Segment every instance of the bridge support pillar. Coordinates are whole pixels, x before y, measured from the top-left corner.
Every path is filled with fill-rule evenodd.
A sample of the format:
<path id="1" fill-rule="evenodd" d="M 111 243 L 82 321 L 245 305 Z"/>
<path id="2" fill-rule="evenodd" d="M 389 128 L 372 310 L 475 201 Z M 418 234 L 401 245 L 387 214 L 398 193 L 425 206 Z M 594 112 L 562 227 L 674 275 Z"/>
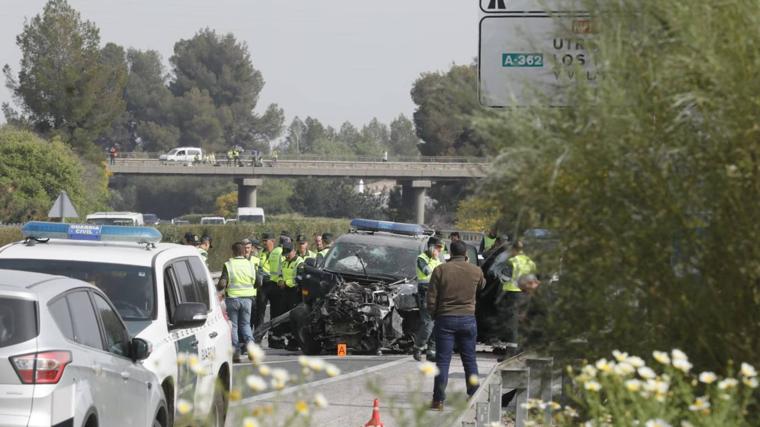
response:
<path id="1" fill-rule="evenodd" d="M 432 182 L 428 180 L 415 180 L 410 182 L 404 183 L 402 191 L 403 191 L 403 197 L 407 202 L 411 203 L 414 208 L 415 217 L 415 222 L 419 224 L 425 224 L 425 205 L 427 189 L 431 188 Z"/>
<path id="2" fill-rule="evenodd" d="M 245 178 L 241 179 L 235 179 L 238 186 L 238 207 L 257 207 L 257 187 L 263 185 L 263 180 L 258 178 Z"/>

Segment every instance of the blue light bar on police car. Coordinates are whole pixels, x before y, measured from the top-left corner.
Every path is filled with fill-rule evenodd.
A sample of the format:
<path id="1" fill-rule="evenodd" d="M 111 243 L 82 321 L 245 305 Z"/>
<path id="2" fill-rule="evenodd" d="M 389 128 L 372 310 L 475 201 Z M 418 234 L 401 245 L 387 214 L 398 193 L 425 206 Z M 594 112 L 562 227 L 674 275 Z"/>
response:
<path id="1" fill-rule="evenodd" d="M 25 223 L 21 230 L 24 238 L 45 239 L 56 239 L 123 242 L 150 243 L 159 243 L 163 237 L 157 229 L 149 227 L 83 224 L 71 224 L 36 221 Z"/>
<path id="2" fill-rule="evenodd" d="M 418 224 L 402 223 L 375 220 L 361 219 L 353 219 L 350 224 L 351 228 L 357 230 L 374 232 L 381 231 L 397 234 L 414 236 L 424 234 L 426 230 L 424 227 Z"/>

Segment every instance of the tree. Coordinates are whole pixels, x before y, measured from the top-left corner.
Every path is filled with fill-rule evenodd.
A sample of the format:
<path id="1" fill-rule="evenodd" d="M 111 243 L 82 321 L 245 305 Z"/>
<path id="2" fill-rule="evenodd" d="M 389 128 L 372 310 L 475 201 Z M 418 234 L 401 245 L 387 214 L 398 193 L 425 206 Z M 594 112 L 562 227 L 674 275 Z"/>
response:
<path id="1" fill-rule="evenodd" d="M 68 146 L 56 137 L 50 143 L 27 131 L 17 130 L 8 126 L 0 127 L 0 218 L 4 222 L 20 222 L 32 219 L 45 219 L 52 204 L 62 190 L 66 191 L 77 209 L 79 214 L 83 216 L 92 209 L 100 206 L 93 204 L 93 198 L 97 193 L 97 188 L 87 188 L 83 180 L 83 171 L 78 159 Z M 98 196 L 103 197 L 103 192 Z"/>
<path id="2" fill-rule="evenodd" d="M 375 219 L 385 219 L 385 213 L 383 207 L 383 197 L 356 192 L 353 180 L 349 179 L 297 179 L 292 196 L 288 201 L 293 210 L 308 216 L 314 216 L 340 218 L 346 218 L 361 217 Z"/>
<path id="3" fill-rule="evenodd" d="M 757 220 L 760 180 L 758 133 L 760 50 L 742 48 L 760 43 L 755 21 L 760 17 L 760 3 L 741 1 L 717 10 L 707 3 L 691 2 L 687 7 L 675 1 L 628 0 L 619 2 L 591 1 L 586 3 L 599 28 L 586 47 L 605 76 L 592 86 L 581 82 L 568 92 L 573 108 L 540 107 L 510 111 L 481 121 L 479 131 L 500 144 L 501 152 L 487 195 L 505 204 L 511 217 L 518 210 L 540 225 L 558 229 L 563 253 L 561 285 L 547 289 L 554 297 L 545 335 L 547 345 L 568 357 L 596 358 L 618 348 L 646 356 L 656 349 L 680 348 L 688 353 L 699 370 L 723 371 L 729 361 L 760 363 L 760 297 L 760 224 Z M 576 37 L 557 31 L 557 37 Z"/>
<path id="4" fill-rule="evenodd" d="M 485 114 L 479 103 L 477 92 L 477 70 L 475 65 L 453 65 L 447 73 L 424 73 L 415 82 L 411 91 L 412 99 L 417 106 L 413 116 L 418 136 L 424 143 L 417 145 L 422 154 L 428 156 L 483 156 L 491 152 L 485 140 L 479 137 L 475 131 L 473 120 L 477 113 Z"/>
<path id="5" fill-rule="evenodd" d="M 398 156 L 409 157 L 419 155 L 418 145 L 422 142 L 418 138 L 412 121 L 402 114 L 390 123 L 390 133 L 388 143 L 388 150 L 390 154 Z"/>
<path id="6" fill-rule="evenodd" d="M 217 197 L 215 203 L 216 210 L 215 213 L 221 216 L 227 218 L 235 217 L 237 213 L 237 206 L 238 198 L 237 191 L 233 191 L 228 193 L 223 194 Z"/>
<path id="7" fill-rule="evenodd" d="M 26 120 L 37 130 L 46 134 L 59 134 L 79 152 L 95 153 L 93 141 L 110 126 L 112 121 L 124 111 L 123 91 L 126 83 L 126 66 L 121 48 L 111 43 L 101 50 L 99 31 L 92 22 L 82 20 L 79 13 L 64 0 L 49 0 L 42 11 L 25 24 L 22 32 L 17 38 L 17 44 L 22 52 L 20 71 L 15 78 L 9 64 L 3 68 L 7 84 L 20 104 Z M 9 119 L 19 119 L 11 114 Z M 11 108 L 5 106 L 6 114 Z"/>
<path id="8" fill-rule="evenodd" d="M 257 104 L 259 94 L 264 84 L 261 73 L 254 68 L 246 43 L 239 43 L 232 34 L 221 35 L 207 28 L 197 32 L 193 38 L 179 41 L 174 45 L 174 55 L 169 59 L 173 66 L 175 78 L 169 85 L 173 94 L 181 99 L 197 99 L 199 93 L 208 97 L 215 110 L 216 120 L 220 124 L 225 146 L 240 145 L 250 148 L 266 149 L 268 141 L 277 137 L 281 133 L 284 119 L 284 114 L 281 108 L 273 104 L 269 106 L 263 116 L 256 115 L 253 111 Z M 181 127 L 183 140 L 195 139 L 184 135 L 185 129 Z"/>

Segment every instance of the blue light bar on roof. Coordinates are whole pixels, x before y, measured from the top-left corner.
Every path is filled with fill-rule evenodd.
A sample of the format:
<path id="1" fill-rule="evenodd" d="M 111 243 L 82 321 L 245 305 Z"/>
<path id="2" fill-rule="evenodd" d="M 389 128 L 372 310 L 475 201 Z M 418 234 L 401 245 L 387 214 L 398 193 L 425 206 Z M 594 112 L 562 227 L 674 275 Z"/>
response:
<path id="1" fill-rule="evenodd" d="M 56 239 L 102 241 L 148 243 L 159 243 L 163 237 L 160 232 L 154 228 L 149 227 L 82 224 L 73 224 L 34 221 L 24 224 L 21 230 L 24 238 L 47 239 Z"/>
<path id="2" fill-rule="evenodd" d="M 356 230 L 369 231 L 373 232 L 380 231 L 397 234 L 414 236 L 424 234 L 426 230 L 423 226 L 417 224 L 401 223 L 385 221 L 362 219 L 353 219 L 350 224 L 351 228 Z"/>

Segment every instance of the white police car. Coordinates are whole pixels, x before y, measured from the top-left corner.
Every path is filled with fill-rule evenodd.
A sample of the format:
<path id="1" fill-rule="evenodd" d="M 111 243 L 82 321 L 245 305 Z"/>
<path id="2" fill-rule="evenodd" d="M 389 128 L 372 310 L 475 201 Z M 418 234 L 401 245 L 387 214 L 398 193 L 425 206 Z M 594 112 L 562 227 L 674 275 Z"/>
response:
<path id="1" fill-rule="evenodd" d="M 106 293 L 124 320 L 131 335 L 152 343 L 153 351 L 143 365 L 158 376 L 171 414 L 178 420 L 177 404 L 181 399 L 193 405 L 191 413 L 182 415 L 183 425 L 189 416 L 189 424 L 201 422 L 216 426 L 223 426 L 227 410 L 227 396 L 231 382 L 232 352 L 229 327 L 216 296 L 211 275 L 194 247 L 160 242 L 162 234 L 154 228 L 140 227 L 29 222 L 21 228 L 25 241 L 9 244 L 0 249 L 0 268 L 37 272 L 73 277 L 93 284 Z"/>

